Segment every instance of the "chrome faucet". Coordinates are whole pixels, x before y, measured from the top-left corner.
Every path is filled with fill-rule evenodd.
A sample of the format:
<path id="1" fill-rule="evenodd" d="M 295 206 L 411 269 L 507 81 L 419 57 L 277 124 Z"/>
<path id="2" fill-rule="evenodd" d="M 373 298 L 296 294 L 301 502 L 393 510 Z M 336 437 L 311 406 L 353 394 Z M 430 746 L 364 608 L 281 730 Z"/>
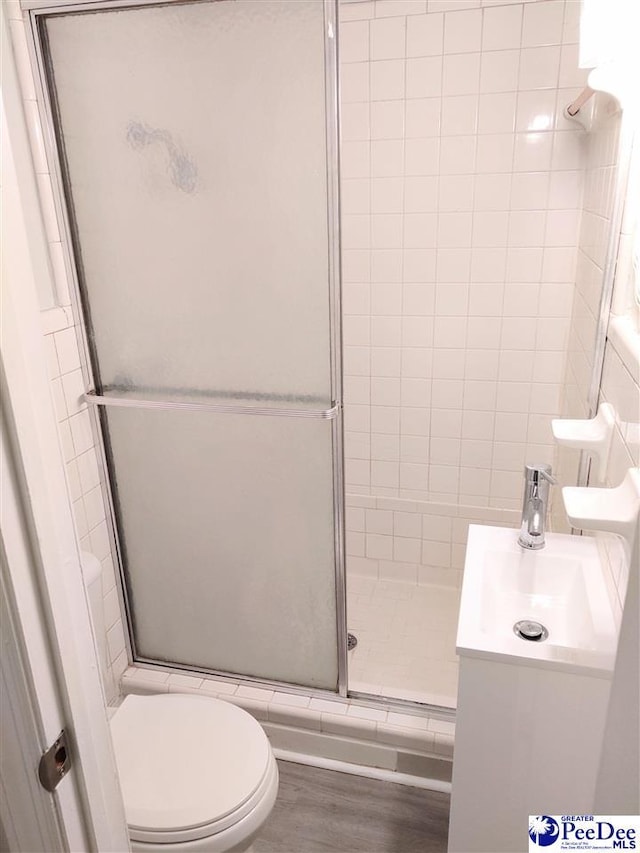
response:
<path id="1" fill-rule="evenodd" d="M 521 526 L 518 544 L 527 549 L 542 549 L 545 544 L 545 522 L 547 510 L 549 493 L 549 485 L 557 482 L 551 473 L 552 469 L 547 463 L 537 465 L 526 465 L 524 469 L 525 483 Z"/>

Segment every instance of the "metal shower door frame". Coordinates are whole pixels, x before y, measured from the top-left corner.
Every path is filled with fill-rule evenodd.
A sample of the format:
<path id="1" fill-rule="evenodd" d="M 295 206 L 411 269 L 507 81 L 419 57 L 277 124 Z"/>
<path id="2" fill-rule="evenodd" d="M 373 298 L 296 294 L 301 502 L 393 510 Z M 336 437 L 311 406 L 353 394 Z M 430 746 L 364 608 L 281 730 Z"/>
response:
<path id="1" fill-rule="evenodd" d="M 63 167 L 64 159 L 58 134 L 57 107 L 49 80 L 44 44 L 44 21 L 48 17 L 80 12 L 121 10 L 149 6 L 161 7 L 186 2 L 178 0 L 22 0 L 23 8 L 29 12 L 28 32 L 40 114 L 48 157 L 55 203 L 66 267 L 69 275 L 73 318 L 80 351 L 81 365 L 89 411 L 101 473 L 101 484 L 111 545 L 119 577 L 118 590 L 122 612 L 126 616 L 128 657 L 138 665 L 167 666 L 164 662 L 138 656 L 135 646 L 130 602 L 128 598 L 123 550 L 118 531 L 117 497 L 112 489 L 110 473 L 113 468 L 106 440 L 105 405 L 207 410 L 233 414 L 317 418 L 331 421 L 333 485 L 333 501 L 338 679 L 336 692 L 219 670 L 201 669 L 196 670 L 213 676 L 230 677 L 292 693 L 347 696 L 347 642 L 344 522 L 344 480 L 341 327 L 339 196 L 339 120 L 337 38 L 338 0 L 323 0 L 325 36 L 324 41 L 327 187 L 328 269 L 330 348 L 331 408 L 321 410 L 309 410 L 159 402 L 146 400 L 135 401 L 117 396 L 97 395 L 94 371 L 97 355 L 87 333 L 88 320 L 81 276 L 76 257 L 79 240 L 70 204 L 70 186 Z M 191 667 L 172 664 L 167 667 L 176 671 L 194 671 Z M 214 0 L 185 0 L 191 3 L 218 2 Z"/>

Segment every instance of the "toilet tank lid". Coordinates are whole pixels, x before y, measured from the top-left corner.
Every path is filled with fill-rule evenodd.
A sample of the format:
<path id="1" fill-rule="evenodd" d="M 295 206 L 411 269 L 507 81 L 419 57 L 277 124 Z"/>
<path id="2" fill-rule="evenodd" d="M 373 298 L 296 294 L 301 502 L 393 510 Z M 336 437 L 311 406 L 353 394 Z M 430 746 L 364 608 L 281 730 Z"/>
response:
<path id="1" fill-rule="evenodd" d="M 164 694 L 151 696 L 128 695 L 110 722 L 128 824 L 133 829 L 167 832 L 184 830 L 213 823 L 233 813 L 253 795 L 268 772 L 271 748 L 262 727 L 247 712 L 236 706 L 213 698 L 179 694 Z"/>

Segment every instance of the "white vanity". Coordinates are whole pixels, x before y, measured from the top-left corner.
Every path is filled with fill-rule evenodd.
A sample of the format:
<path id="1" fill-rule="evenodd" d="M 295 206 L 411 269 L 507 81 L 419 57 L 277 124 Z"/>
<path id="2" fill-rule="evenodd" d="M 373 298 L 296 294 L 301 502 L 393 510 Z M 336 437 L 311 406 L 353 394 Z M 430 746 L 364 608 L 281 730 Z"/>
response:
<path id="1" fill-rule="evenodd" d="M 548 533 L 542 550 L 524 550 L 518 543 L 518 530 L 472 525 L 469 532 L 457 641 L 460 669 L 449 840 L 449 853 L 511 853 L 528 850 L 528 815 L 579 814 L 591 811 L 615 655 L 616 633 L 595 539 Z"/>

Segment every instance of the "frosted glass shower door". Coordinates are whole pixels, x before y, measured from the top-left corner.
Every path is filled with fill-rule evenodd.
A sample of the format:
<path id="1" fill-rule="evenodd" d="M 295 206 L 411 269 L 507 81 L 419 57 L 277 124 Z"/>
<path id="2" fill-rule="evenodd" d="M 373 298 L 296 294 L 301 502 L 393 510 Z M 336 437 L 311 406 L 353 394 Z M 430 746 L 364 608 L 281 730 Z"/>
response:
<path id="1" fill-rule="evenodd" d="M 335 249 L 331 235 L 331 134 L 327 134 L 327 105 L 333 96 L 327 83 L 325 4 L 316 0 L 207 0 L 43 15 L 40 29 L 63 172 L 85 322 L 111 480 L 134 649 L 137 658 L 337 690 L 340 609 L 336 587 L 339 423 L 332 272 Z"/>

